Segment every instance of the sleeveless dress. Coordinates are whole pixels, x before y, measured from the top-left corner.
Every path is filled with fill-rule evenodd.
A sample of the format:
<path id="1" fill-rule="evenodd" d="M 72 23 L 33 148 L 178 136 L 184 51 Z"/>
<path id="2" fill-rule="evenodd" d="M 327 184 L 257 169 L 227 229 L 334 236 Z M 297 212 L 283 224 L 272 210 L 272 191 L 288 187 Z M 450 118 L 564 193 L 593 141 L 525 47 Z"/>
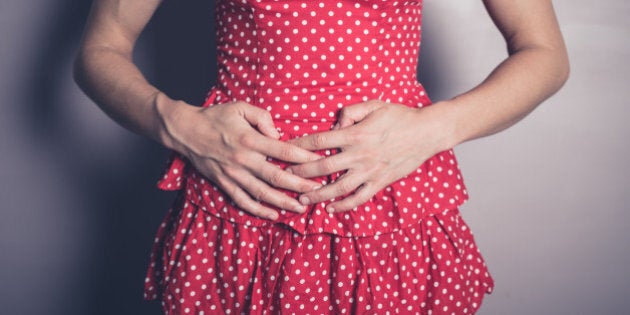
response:
<path id="1" fill-rule="evenodd" d="M 174 152 L 158 188 L 165 190 L 179 190 L 177 198 L 158 229 L 145 282 L 144 299 L 159 299 L 166 314 L 440 314 L 473 314 L 480 307 L 484 294 L 493 291 L 493 281 L 468 227 L 460 216 L 458 207 L 469 198 L 453 151 L 447 150 L 433 156 L 408 175 L 392 183 L 353 211 L 331 214 L 324 210 L 329 201 L 311 205 L 304 215 L 279 209 L 280 218 L 273 222 L 253 216 L 239 209 L 224 192 L 204 177 L 183 157 Z M 431 102 L 416 77 L 421 34 L 422 0 L 217 0 L 216 11 L 218 54 L 218 82 L 210 91 L 203 107 L 241 100 L 270 111 L 282 140 L 329 130 L 335 124 L 340 108 L 373 99 L 416 108 L 430 106 Z M 334 182 L 343 171 L 312 179 L 325 184 Z M 269 158 L 269 162 L 284 168 L 288 163 Z M 334 155 L 337 149 L 316 151 L 322 155 Z M 294 198 L 298 193 L 282 190 Z"/>

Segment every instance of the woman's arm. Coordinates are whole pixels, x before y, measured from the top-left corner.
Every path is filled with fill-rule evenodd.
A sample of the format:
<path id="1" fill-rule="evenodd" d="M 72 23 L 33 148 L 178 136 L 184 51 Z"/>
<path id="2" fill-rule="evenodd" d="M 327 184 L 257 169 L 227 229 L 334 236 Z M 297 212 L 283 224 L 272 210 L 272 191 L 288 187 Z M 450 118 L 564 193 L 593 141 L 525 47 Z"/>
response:
<path id="1" fill-rule="evenodd" d="M 178 106 L 165 106 L 170 100 L 156 88 L 148 83 L 137 67 L 132 63 L 132 53 L 137 38 L 159 5 L 162 0 L 130 1 L 95 1 L 89 17 L 78 55 L 75 61 L 75 80 L 88 96 L 92 98 L 104 112 L 125 128 L 148 137 L 174 150 L 175 144 L 167 133 L 162 117 Z"/>
<path id="2" fill-rule="evenodd" d="M 295 163 L 301 163 L 318 159 L 319 155 L 281 141 L 268 111 L 243 102 L 236 102 L 201 108 L 170 99 L 147 81 L 132 61 L 132 54 L 137 38 L 159 5 L 160 0 L 95 0 L 75 65 L 75 79 L 87 94 L 112 118 L 127 129 L 148 137 L 186 156 L 197 169 L 230 195 L 237 205 L 248 212 L 271 219 L 277 218 L 277 212 L 256 202 L 255 198 L 284 209 L 301 212 L 306 209 L 294 199 L 274 188 L 279 187 L 300 192 L 310 191 L 321 184 L 297 176 L 280 169 L 266 160 L 267 156 Z"/>
<path id="3" fill-rule="evenodd" d="M 510 57 L 503 62 L 477 87 L 442 104 L 444 111 L 452 122 L 453 129 L 447 132 L 452 136 L 448 143 L 449 147 L 474 139 L 490 135 L 510 127 L 523 118 L 554 93 L 567 81 L 569 73 L 569 63 L 566 48 L 554 12 L 551 1 L 505 0 L 483 0 L 487 10 L 504 37 Z"/>
<path id="4" fill-rule="evenodd" d="M 341 148 L 342 152 L 322 160 L 289 167 L 292 172 L 306 178 L 347 170 L 336 182 L 316 191 L 303 194 L 299 199 L 305 203 L 316 203 L 355 191 L 352 195 L 328 205 L 330 211 L 347 211 L 369 200 L 376 192 L 413 171 L 429 157 L 463 142 L 493 134 L 511 126 L 524 117 L 543 101 L 559 89 L 567 79 L 569 70 L 567 53 L 550 0 L 484 0 L 487 10 L 506 40 L 509 56 L 477 87 L 452 99 L 419 109 L 376 101 L 356 104 L 342 109 L 336 130 L 313 134 L 290 142 L 310 150 Z"/>

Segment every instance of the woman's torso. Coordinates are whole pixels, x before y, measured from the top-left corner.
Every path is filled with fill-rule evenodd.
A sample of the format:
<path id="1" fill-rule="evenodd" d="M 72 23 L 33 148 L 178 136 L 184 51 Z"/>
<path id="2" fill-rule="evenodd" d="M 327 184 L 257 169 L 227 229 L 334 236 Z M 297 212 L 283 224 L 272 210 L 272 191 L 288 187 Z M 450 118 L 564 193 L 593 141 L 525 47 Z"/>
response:
<path id="1" fill-rule="evenodd" d="M 282 141 L 309 134 L 330 130 L 336 121 L 339 110 L 345 106 L 375 99 L 410 107 L 423 107 L 432 104 L 421 84 L 417 82 L 416 73 L 421 37 L 422 1 L 353 1 L 219 0 L 217 4 L 218 82 L 212 89 L 204 107 L 239 100 L 269 110 L 280 133 Z M 461 205 L 468 197 L 453 151 L 448 149 L 430 158 L 415 171 L 379 191 L 371 200 L 351 211 L 329 215 L 324 208 L 330 201 L 311 205 L 304 215 L 281 210 L 278 222 L 304 234 L 325 232 L 347 236 L 368 236 L 393 231 L 416 223 L 427 215 Z M 275 223 L 247 214 L 234 205 L 226 194 L 207 180 L 182 158 L 177 156 L 158 185 L 162 189 L 183 189 L 188 199 L 210 213 L 237 223 L 258 226 Z M 330 184 L 343 173 L 339 172 L 313 179 Z M 323 155 L 335 154 L 337 149 L 318 151 Z M 287 163 L 270 159 L 271 163 L 284 167 Z M 295 198 L 297 193 L 282 190 Z"/>

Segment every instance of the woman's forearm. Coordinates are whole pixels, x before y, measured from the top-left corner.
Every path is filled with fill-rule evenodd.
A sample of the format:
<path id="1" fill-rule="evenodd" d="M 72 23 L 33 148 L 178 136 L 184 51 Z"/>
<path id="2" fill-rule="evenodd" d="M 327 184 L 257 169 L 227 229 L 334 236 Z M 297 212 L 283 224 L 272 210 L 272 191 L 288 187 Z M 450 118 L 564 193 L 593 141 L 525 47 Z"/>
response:
<path id="1" fill-rule="evenodd" d="M 514 53 L 497 67 L 483 83 L 473 89 L 450 100 L 442 102 L 443 110 L 447 112 L 450 138 L 448 148 L 470 140 L 490 135 L 510 127 L 535 109 L 539 104 L 558 90 L 568 78 L 569 67 L 565 49 L 554 49 L 542 47 L 523 48 Z"/>
<path id="2" fill-rule="evenodd" d="M 132 60 L 132 54 L 137 39 L 162 0 L 133 1 L 129 0 L 94 0 L 92 8 L 75 62 L 74 74 L 76 82 L 95 103 L 107 114 L 118 123 L 129 130 L 148 137 L 170 148 L 174 148 L 172 139 L 169 135 L 164 119 L 178 116 L 170 112 L 187 106 L 178 106 L 186 103 L 173 101 L 153 86 L 149 84 Z"/>
<path id="3" fill-rule="evenodd" d="M 118 123 L 130 131 L 146 136 L 168 147 L 173 148 L 173 144 L 164 124 L 163 117 L 168 117 L 175 108 L 175 102 L 162 93 L 156 88 L 147 82 L 139 70 L 131 60 L 131 52 L 126 52 L 102 46 L 95 47 L 83 47 L 80 51 L 75 63 L 75 80 L 88 96 L 94 100 L 102 110 Z"/>
<path id="4" fill-rule="evenodd" d="M 469 91 L 441 104 L 439 111 L 446 121 L 441 124 L 445 128 L 444 132 L 449 139 L 445 147 L 451 147 L 470 140 L 490 135 L 510 127 L 535 109 L 539 104 L 558 90 L 568 78 L 569 64 L 565 44 L 550 0 L 537 1 L 513 0 L 484 0 L 487 11 L 505 38 L 509 55 L 481 84 Z"/>

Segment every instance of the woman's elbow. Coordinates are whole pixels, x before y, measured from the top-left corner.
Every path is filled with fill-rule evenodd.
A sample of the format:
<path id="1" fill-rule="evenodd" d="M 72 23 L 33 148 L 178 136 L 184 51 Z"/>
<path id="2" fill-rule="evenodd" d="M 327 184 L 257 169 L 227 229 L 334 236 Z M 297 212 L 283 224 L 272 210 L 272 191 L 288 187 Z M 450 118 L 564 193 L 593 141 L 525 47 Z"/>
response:
<path id="1" fill-rule="evenodd" d="M 571 68 L 570 63 L 570 59 L 567 51 L 564 47 L 558 50 L 556 60 L 556 77 L 558 89 L 560 89 L 568 80 L 570 76 Z"/>
<path id="2" fill-rule="evenodd" d="M 77 85 L 84 91 L 85 91 L 87 87 L 88 67 L 89 53 L 82 47 L 81 47 L 74 58 L 74 61 L 72 65 L 72 77 Z"/>

